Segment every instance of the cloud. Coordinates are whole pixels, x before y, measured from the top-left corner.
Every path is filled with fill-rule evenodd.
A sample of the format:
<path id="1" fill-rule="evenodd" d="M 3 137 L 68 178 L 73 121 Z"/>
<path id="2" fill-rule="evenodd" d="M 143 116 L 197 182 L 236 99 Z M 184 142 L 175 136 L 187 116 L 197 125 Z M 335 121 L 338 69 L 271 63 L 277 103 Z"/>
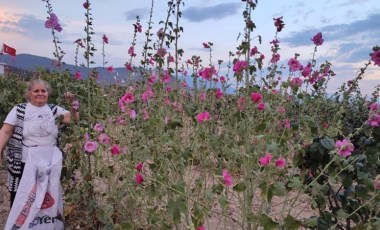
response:
<path id="1" fill-rule="evenodd" d="M 49 38 L 50 32 L 50 30 L 46 29 L 44 26 L 45 21 L 40 19 L 38 19 L 33 15 L 17 15 L 18 19 L 19 20 L 8 20 L 0 21 L 0 32 L 12 33 L 19 34 L 29 37 L 33 39 L 45 39 Z"/>
<path id="2" fill-rule="evenodd" d="M 206 7 L 190 7 L 187 9 L 183 11 L 183 17 L 188 20 L 192 22 L 201 22 L 210 19 L 222 19 L 229 16 L 236 14 L 241 6 L 241 3 L 223 3 L 217 5 Z"/>
<path id="3" fill-rule="evenodd" d="M 378 21 L 380 21 L 380 14 L 371 14 L 366 19 L 355 21 L 349 24 L 338 24 L 325 26 L 318 28 L 311 28 L 307 29 L 297 32 L 293 33 L 288 37 L 283 38 L 282 42 L 286 43 L 290 46 L 295 47 L 295 46 L 310 45 L 312 44 L 310 40 L 317 32 L 322 32 L 323 36 L 325 40 L 330 42 L 340 40 L 344 40 L 350 37 L 358 36 L 359 35 L 368 37 L 369 33 L 371 36 L 373 41 L 378 41 L 380 37 L 380 30 L 378 30 Z"/>
<path id="4" fill-rule="evenodd" d="M 130 21 L 128 20 L 135 20 L 137 15 L 141 19 L 142 19 L 146 17 L 149 13 L 148 9 L 146 8 L 137 8 L 129 11 L 127 11 L 125 12 L 124 15 L 126 19 L 126 20 Z"/>

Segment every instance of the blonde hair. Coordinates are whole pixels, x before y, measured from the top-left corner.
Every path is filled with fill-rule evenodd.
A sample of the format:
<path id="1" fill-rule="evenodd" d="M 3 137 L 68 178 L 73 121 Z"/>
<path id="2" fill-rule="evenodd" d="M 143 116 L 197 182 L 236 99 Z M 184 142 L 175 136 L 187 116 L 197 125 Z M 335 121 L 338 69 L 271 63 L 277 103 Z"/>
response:
<path id="1" fill-rule="evenodd" d="M 39 84 L 43 84 L 48 92 L 48 95 L 51 95 L 51 88 L 50 84 L 46 81 L 41 79 L 36 79 L 26 83 L 26 87 L 24 96 L 27 102 L 28 101 L 29 103 L 29 93 L 35 85 Z"/>

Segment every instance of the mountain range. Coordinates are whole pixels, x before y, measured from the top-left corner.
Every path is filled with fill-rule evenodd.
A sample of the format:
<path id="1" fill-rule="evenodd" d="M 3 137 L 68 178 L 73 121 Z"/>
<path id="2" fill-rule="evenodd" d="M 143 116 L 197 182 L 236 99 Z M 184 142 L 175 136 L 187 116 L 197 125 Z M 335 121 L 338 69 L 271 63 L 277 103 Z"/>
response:
<path id="1" fill-rule="evenodd" d="M 67 71 L 73 75 L 78 71 L 81 73 L 82 78 L 87 78 L 89 71 L 90 70 L 86 67 L 72 65 L 65 63 L 62 64 L 61 69 L 53 64 L 53 59 L 48 58 L 29 54 L 19 54 L 15 57 L 11 57 L 10 55 L 4 54 L 0 56 L 0 63 L 5 63 L 7 66 L 27 71 L 34 72 L 38 70 L 47 70 L 50 72 L 58 72 Z M 114 83 L 119 83 L 126 79 L 127 75 L 127 71 L 125 67 L 114 68 L 114 72 L 110 73 L 102 67 L 95 67 L 91 69 L 96 68 L 99 74 L 99 80 L 105 83 L 113 84 Z"/>

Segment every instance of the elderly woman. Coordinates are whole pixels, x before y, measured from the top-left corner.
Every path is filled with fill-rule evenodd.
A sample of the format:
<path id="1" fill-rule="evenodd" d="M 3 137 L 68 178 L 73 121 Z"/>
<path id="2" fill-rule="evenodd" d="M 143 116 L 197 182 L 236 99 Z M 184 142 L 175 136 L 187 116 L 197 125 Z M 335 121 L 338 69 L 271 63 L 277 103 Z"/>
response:
<path id="1" fill-rule="evenodd" d="M 3 159 L 3 149 L 8 142 L 8 152 L 7 156 L 8 160 L 8 189 L 10 193 L 10 204 L 13 205 L 26 162 L 31 157 L 30 154 L 36 154 L 36 151 L 31 151 L 31 149 L 37 149 L 45 147 L 53 147 L 57 145 L 58 133 L 58 128 L 56 124 L 56 118 L 63 116 L 62 122 L 68 124 L 73 116 L 75 120 L 79 120 L 78 105 L 78 101 L 73 100 L 74 98 L 71 93 L 64 95 L 72 104 L 70 111 L 56 105 L 51 104 L 47 104 L 49 95 L 51 92 L 51 87 L 46 81 L 39 79 L 28 83 L 25 95 L 27 102 L 16 105 L 7 116 L 0 131 L 0 154 Z M 54 148 L 54 154 L 62 155 L 58 148 Z"/>

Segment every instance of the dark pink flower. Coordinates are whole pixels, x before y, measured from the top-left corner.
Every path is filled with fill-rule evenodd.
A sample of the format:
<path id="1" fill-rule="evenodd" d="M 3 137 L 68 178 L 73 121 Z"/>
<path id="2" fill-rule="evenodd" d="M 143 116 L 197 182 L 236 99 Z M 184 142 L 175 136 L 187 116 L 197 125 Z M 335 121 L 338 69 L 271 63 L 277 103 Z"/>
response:
<path id="1" fill-rule="evenodd" d="M 320 32 L 318 33 L 311 39 L 316 46 L 319 46 L 323 44 L 324 40 L 322 37 L 322 33 Z"/>
<path id="2" fill-rule="evenodd" d="M 108 44 L 108 38 L 105 34 L 102 36 L 102 40 L 104 44 Z"/>
<path id="3" fill-rule="evenodd" d="M 380 66 L 380 49 L 376 51 L 371 54 L 371 59 L 374 63 L 374 65 L 376 65 Z"/>
<path id="4" fill-rule="evenodd" d="M 275 27 L 276 25 L 277 31 L 277 32 L 281 32 L 285 25 L 282 19 L 283 18 L 282 16 L 278 18 L 273 18 L 274 22 Z"/>
<path id="5" fill-rule="evenodd" d="M 135 177 L 135 180 L 136 184 L 140 184 L 139 185 L 143 183 L 144 182 L 144 178 L 142 174 L 141 173 L 137 173 Z"/>
<path id="6" fill-rule="evenodd" d="M 108 68 L 107 66 L 107 72 L 109 73 L 113 73 L 114 71 L 114 70 L 113 66 L 109 66 Z"/>
<path id="7" fill-rule="evenodd" d="M 224 94 L 222 90 L 219 88 L 218 87 L 215 91 L 215 97 L 216 99 L 220 99 L 223 98 Z"/>
<path id="8" fill-rule="evenodd" d="M 231 186 L 233 182 L 232 181 L 232 177 L 229 172 L 225 169 L 223 169 L 222 173 L 223 179 L 223 183 L 227 186 Z"/>
<path id="9" fill-rule="evenodd" d="M 124 103 L 129 104 L 133 103 L 135 101 L 135 97 L 134 97 L 133 93 L 129 92 L 126 92 L 121 98 L 121 99 Z"/>
<path id="10" fill-rule="evenodd" d="M 144 163 L 140 162 L 136 164 L 135 168 L 137 171 L 141 171 L 143 168 L 143 164 Z"/>
<path id="11" fill-rule="evenodd" d="M 291 82 L 291 86 L 294 87 L 296 86 L 299 87 L 301 86 L 303 82 L 300 78 L 296 77 L 292 79 Z"/>
<path id="12" fill-rule="evenodd" d="M 119 145 L 115 144 L 114 144 L 111 149 L 112 156 L 113 155 L 119 155 L 121 153 L 121 149 Z"/>
<path id="13" fill-rule="evenodd" d="M 371 113 L 373 114 L 370 114 L 369 119 L 368 118 L 367 122 L 371 127 L 379 127 L 380 125 L 380 115 L 375 113 Z"/>
<path id="14" fill-rule="evenodd" d="M 251 101 L 255 103 L 258 103 L 262 101 L 263 97 L 261 93 L 257 92 L 253 92 L 252 94 L 251 92 Z"/>
<path id="15" fill-rule="evenodd" d="M 135 31 L 135 33 L 139 32 L 140 34 L 142 31 L 142 27 L 140 23 L 135 23 L 137 24 L 133 24 Z"/>
<path id="16" fill-rule="evenodd" d="M 209 113 L 210 112 L 204 111 L 200 113 L 196 116 L 196 120 L 199 121 L 197 122 L 201 124 L 205 122 L 210 120 L 211 118 L 211 117 Z"/>
<path id="17" fill-rule="evenodd" d="M 338 154 L 345 157 L 350 156 L 354 150 L 354 146 L 349 139 L 342 139 L 344 140 L 340 140 L 336 141 L 336 145 L 335 143 L 337 154 Z"/>
<path id="18" fill-rule="evenodd" d="M 240 97 L 237 101 L 237 106 L 239 111 L 243 111 L 245 108 L 245 99 L 244 97 Z"/>
<path id="19" fill-rule="evenodd" d="M 129 71 L 133 71 L 133 68 L 131 63 L 126 63 L 125 65 L 127 70 Z"/>
<path id="20" fill-rule="evenodd" d="M 200 226 L 195 230 L 206 230 L 204 226 L 202 225 Z"/>
<path id="21" fill-rule="evenodd" d="M 204 48 L 210 48 L 210 45 L 207 43 L 202 43 Z"/>
<path id="22" fill-rule="evenodd" d="M 257 105 L 257 109 L 260 110 L 264 110 L 265 108 L 265 103 L 261 102 Z"/>
<path id="23" fill-rule="evenodd" d="M 87 1 L 83 3 L 83 7 L 86 9 L 88 9 L 90 5 L 91 4 Z"/>
<path id="24" fill-rule="evenodd" d="M 75 72 L 75 79 L 77 80 L 81 80 L 82 78 L 81 73 L 79 70 Z"/>
<path id="25" fill-rule="evenodd" d="M 233 67 L 233 72 L 234 70 L 235 74 L 239 74 L 238 75 L 242 73 L 242 72 L 248 68 L 248 62 L 243 60 L 239 60 L 237 61 L 236 61 Z"/>
<path id="26" fill-rule="evenodd" d="M 63 31 L 62 30 L 62 28 L 60 24 L 59 23 L 58 17 L 53 13 L 51 13 L 49 18 L 45 21 L 45 27 L 48 28 L 52 28 L 58 31 L 59 32 Z"/>
<path id="27" fill-rule="evenodd" d="M 306 77 L 310 76 L 312 70 L 311 65 L 311 63 L 308 63 L 306 67 L 303 68 L 301 73 L 303 77 Z"/>
<path id="28" fill-rule="evenodd" d="M 286 159 L 283 157 L 278 158 L 275 162 L 275 166 L 279 168 L 284 168 L 286 165 Z"/>
<path id="29" fill-rule="evenodd" d="M 263 157 L 262 156 L 259 160 L 259 164 L 262 166 L 265 166 L 269 164 L 270 164 L 270 163 L 272 159 L 272 154 L 270 153 L 265 154 Z"/>

